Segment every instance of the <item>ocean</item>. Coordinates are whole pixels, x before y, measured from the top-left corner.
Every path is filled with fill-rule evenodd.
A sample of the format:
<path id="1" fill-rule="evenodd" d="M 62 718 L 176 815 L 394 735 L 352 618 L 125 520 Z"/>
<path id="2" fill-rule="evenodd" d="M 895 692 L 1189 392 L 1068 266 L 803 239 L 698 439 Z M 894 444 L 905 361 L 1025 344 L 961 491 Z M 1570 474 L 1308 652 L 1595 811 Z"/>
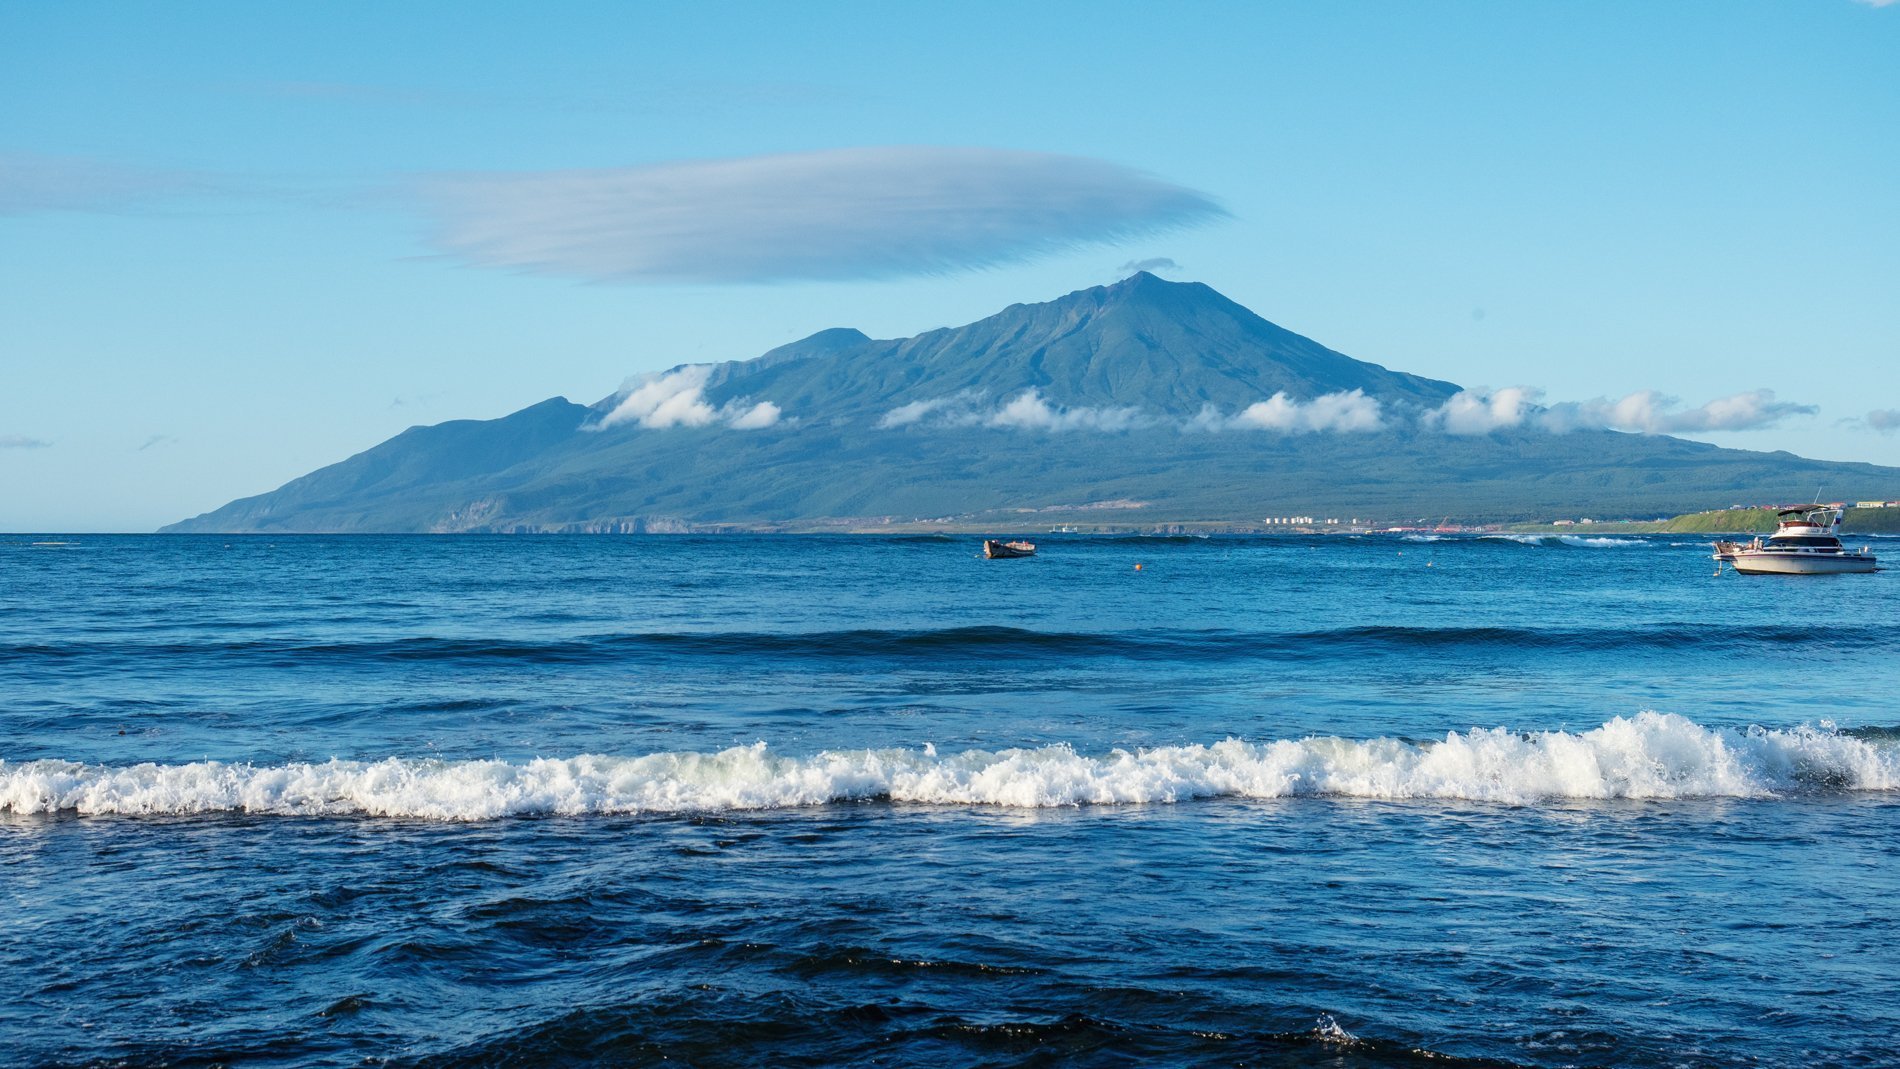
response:
<path id="1" fill-rule="evenodd" d="M 774 1065 L 1874 1066 L 1900 1061 L 1900 576 L 1717 577 L 1706 544 L 1681 537 L 1045 537 L 1030 560 L 983 561 L 975 537 L 389 537 L 5 536 L 0 542 L 0 1053 L 10 1065 Z"/>

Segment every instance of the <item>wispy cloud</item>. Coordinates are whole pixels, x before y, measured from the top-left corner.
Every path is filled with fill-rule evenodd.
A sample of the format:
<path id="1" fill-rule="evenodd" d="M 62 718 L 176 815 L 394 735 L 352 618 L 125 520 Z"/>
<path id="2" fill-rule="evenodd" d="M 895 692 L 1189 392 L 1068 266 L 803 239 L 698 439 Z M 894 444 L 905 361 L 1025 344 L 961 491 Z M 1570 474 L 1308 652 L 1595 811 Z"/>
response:
<path id="1" fill-rule="evenodd" d="M 16 434 L 5 434 L 0 436 L 0 449 L 38 449 L 50 447 L 51 443 L 44 440 Z"/>
<path id="2" fill-rule="evenodd" d="M 1133 407 L 1085 407 L 1064 408 L 1051 405 L 1041 397 L 1039 390 L 1031 388 L 1013 398 L 985 420 L 986 425 L 994 427 L 1057 432 L 1082 430 L 1115 432 L 1129 430 L 1146 422 L 1139 410 Z"/>
<path id="3" fill-rule="evenodd" d="M 1280 391 L 1265 401 L 1253 403 L 1233 417 L 1224 416 L 1210 405 L 1187 425 L 1188 429 L 1208 431 L 1259 430 L 1285 434 L 1328 432 L 1357 433 L 1381 430 L 1385 424 L 1380 402 L 1356 389 L 1322 395 L 1307 401 L 1299 401 Z"/>
<path id="4" fill-rule="evenodd" d="M 1855 0 L 1855 2 L 1874 8 L 1884 8 L 1900 2 L 1900 0 Z"/>
<path id="5" fill-rule="evenodd" d="M 953 415 L 957 417 L 956 422 L 969 423 L 981 421 L 981 417 L 974 414 L 974 410 L 981 400 L 983 395 L 975 391 L 966 391 L 951 396 L 928 399 L 907 403 L 889 411 L 875 424 L 880 430 L 906 426 L 923 421 L 933 416 Z"/>
<path id="6" fill-rule="evenodd" d="M 911 402 L 889 411 L 876 423 L 881 430 L 923 424 L 952 427 L 982 426 L 1007 429 L 1058 432 L 1078 431 L 1119 432 L 1152 427 L 1166 427 L 1182 431 L 1268 431 L 1286 434 L 1377 431 L 1385 425 L 1380 403 L 1357 390 L 1329 394 L 1299 402 L 1280 392 L 1229 417 L 1210 405 L 1193 419 L 1185 420 L 1158 415 L 1135 406 L 1062 406 L 1050 403 L 1037 388 L 1027 389 L 994 408 L 976 391 Z"/>
<path id="7" fill-rule="evenodd" d="M 772 402 L 748 403 L 749 399 L 732 401 L 716 408 L 706 398 L 704 392 L 711 370 L 709 365 L 688 365 L 630 381 L 626 393 L 596 428 L 603 429 L 627 423 L 636 423 L 645 428 L 700 427 L 721 424 L 739 430 L 761 429 L 775 425 L 781 420 L 782 410 Z"/>
<path id="8" fill-rule="evenodd" d="M 1865 425 L 1869 428 L 1883 434 L 1890 434 L 1900 430 L 1900 409 L 1872 410 L 1864 418 Z"/>
<path id="9" fill-rule="evenodd" d="M 1126 274 L 1145 271 L 1149 272 L 1178 270 L 1180 266 L 1174 259 L 1166 257 L 1155 257 L 1145 259 L 1128 261 L 1120 266 L 1119 271 Z"/>
<path id="10" fill-rule="evenodd" d="M 136 451 L 143 452 L 158 446 L 177 443 L 179 439 L 172 435 L 160 434 L 152 434 L 142 444 L 137 447 Z"/>
<path id="11" fill-rule="evenodd" d="M 1058 406 L 1046 401 L 1039 389 L 1032 386 L 999 405 L 991 405 L 980 391 L 968 390 L 952 395 L 911 402 L 886 412 L 875 425 L 882 430 L 921 424 L 949 427 L 981 426 L 1014 430 L 1056 432 L 1079 431 L 1120 432 L 1156 422 L 1135 407 Z"/>
<path id="12" fill-rule="evenodd" d="M 833 104 L 858 99 L 856 94 L 840 86 L 808 81 L 760 81 L 724 79 L 668 80 L 620 84 L 612 94 L 570 93 L 513 86 L 506 94 L 387 83 L 292 79 L 211 83 L 205 87 L 213 91 L 317 105 L 336 104 L 369 108 L 421 108 L 462 111 L 521 111 L 578 114 L 641 114 L 692 115 L 734 110 L 785 109 Z"/>
<path id="13" fill-rule="evenodd" d="M 1752 390 L 1716 399 L 1694 408 L 1680 408 L 1680 401 L 1654 390 L 1637 391 L 1622 397 L 1539 405 L 1543 392 L 1523 385 L 1496 390 L 1463 391 L 1420 418 L 1421 426 L 1460 435 L 1477 435 L 1518 427 L 1529 427 L 1560 433 L 1582 429 L 1610 429 L 1651 434 L 1664 434 L 1756 430 L 1772 427 L 1789 418 L 1818 412 L 1816 406 L 1776 400 L 1773 390 Z"/>
<path id="14" fill-rule="evenodd" d="M 1213 220 L 1226 214 L 1209 196 L 1128 168 L 1094 159 L 984 148 L 882 146 L 614 169 L 434 176 L 418 183 L 419 200 L 435 222 L 434 244 L 470 264 L 603 281 L 732 283 L 869 279 L 946 273 L 1025 261 L 1085 244 L 1113 242 Z"/>
<path id="15" fill-rule="evenodd" d="M 1758 430 L 1771 427 L 1792 416 L 1811 415 L 1818 411 L 1817 406 L 1777 401 L 1773 390 L 1759 389 L 1712 400 L 1696 408 L 1680 409 L 1678 400 L 1654 390 L 1638 391 L 1614 400 L 1602 398 L 1584 402 L 1569 402 L 1553 405 L 1543 417 L 1551 430 L 1563 430 L 1568 426 L 1599 427 L 1652 434 Z"/>
<path id="16" fill-rule="evenodd" d="M 243 93 L 289 100 L 381 106 L 441 107 L 493 106 L 504 99 L 476 94 L 389 84 L 304 80 L 266 80 L 229 85 L 224 88 Z"/>
<path id="17" fill-rule="evenodd" d="M 205 176 L 184 172 L 135 167 L 87 158 L 20 153 L 0 153 L 0 215 L 17 215 L 56 211 L 130 211 L 165 199 L 214 192 L 218 183 Z"/>

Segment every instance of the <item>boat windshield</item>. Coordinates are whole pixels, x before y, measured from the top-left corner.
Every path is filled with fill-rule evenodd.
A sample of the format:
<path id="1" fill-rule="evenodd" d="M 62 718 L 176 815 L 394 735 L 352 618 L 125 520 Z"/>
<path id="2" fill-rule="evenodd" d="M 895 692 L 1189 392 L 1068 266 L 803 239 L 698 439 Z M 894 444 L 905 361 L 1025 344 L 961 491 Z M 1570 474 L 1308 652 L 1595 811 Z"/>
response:
<path id="1" fill-rule="evenodd" d="M 1839 539 L 1831 536 L 1776 536 L 1771 541 L 1771 545 L 1778 547 L 1798 547 L 1839 548 L 1841 544 Z"/>

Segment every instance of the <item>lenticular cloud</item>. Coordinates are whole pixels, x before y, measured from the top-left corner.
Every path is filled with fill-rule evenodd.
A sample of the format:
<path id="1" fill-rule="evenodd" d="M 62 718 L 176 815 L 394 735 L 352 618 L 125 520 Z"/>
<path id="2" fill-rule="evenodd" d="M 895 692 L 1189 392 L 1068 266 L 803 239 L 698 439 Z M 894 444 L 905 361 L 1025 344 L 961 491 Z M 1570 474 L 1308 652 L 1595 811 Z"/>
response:
<path id="1" fill-rule="evenodd" d="M 1018 262 L 1085 244 L 1106 243 L 1209 221 L 1226 213 L 1206 195 L 1106 161 L 1049 154 L 976 148 L 887 146 L 607 169 L 435 176 L 417 184 L 421 205 L 436 221 L 435 245 L 471 264 L 606 281 L 649 283 L 867 279 L 940 273 Z"/>

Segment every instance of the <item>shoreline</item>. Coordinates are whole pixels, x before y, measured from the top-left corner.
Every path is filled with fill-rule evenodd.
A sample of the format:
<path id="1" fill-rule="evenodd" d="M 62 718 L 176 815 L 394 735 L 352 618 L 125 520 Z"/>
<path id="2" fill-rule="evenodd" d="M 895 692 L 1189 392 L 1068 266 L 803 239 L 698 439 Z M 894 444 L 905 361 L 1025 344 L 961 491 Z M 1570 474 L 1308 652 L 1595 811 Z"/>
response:
<path id="1" fill-rule="evenodd" d="M 1755 535 L 1774 531 L 1775 511 L 1759 507 L 1688 513 L 1664 519 L 1471 521 L 1446 518 L 1437 522 L 1363 519 L 1357 522 L 1267 523 L 1226 520 L 1156 519 L 1149 522 L 1087 520 L 1056 515 L 1034 520 L 1024 515 L 903 520 L 886 517 L 853 517 L 775 522 L 698 522 L 666 517 L 643 517 L 573 523 L 418 531 L 122 531 L 0 532 L 0 539 L 126 535 L 178 535 L 194 537 L 447 536 L 464 535 L 531 536 L 628 535 L 691 536 L 722 535 L 823 535 L 856 537 L 985 536 L 1249 537 L 1389 534 L 1531 534 L 1561 536 L 1674 534 L 1695 535 Z M 1900 507 L 1846 508 L 1842 528 L 1844 534 L 1900 534 Z"/>

